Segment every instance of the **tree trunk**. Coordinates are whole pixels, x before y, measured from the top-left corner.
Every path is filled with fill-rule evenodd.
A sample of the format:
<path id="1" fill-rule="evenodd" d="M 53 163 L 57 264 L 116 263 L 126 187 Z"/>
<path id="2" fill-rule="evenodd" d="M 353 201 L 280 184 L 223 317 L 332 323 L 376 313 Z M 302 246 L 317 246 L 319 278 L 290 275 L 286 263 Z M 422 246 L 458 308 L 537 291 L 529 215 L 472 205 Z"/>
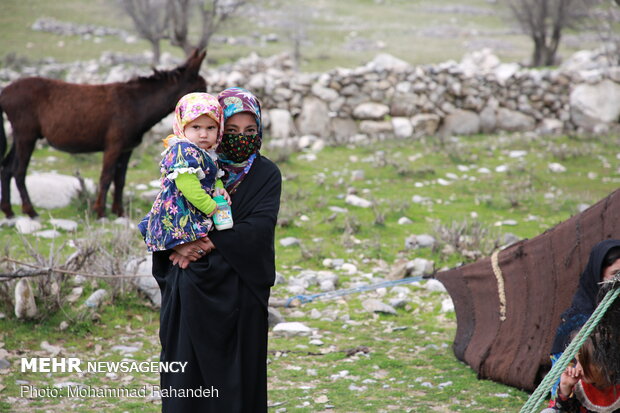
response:
<path id="1" fill-rule="evenodd" d="M 182 0 L 180 1 L 173 1 L 170 3 L 171 25 L 171 31 L 172 33 L 170 42 L 173 46 L 177 46 L 183 49 L 187 57 L 191 52 L 191 48 L 188 44 L 188 32 L 189 20 L 190 2 L 187 0 Z"/>
<path id="2" fill-rule="evenodd" d="M 160 61 L 161 53 L 160 43 L 159 40 L 152 40 L 151 43 L 152 50 L 153 54 L 153 58 L 152 63 L 154 67 L 158 65 Z"/>
<path id="3" fill-rule="evenodd" d="M 296 71 L 300 71 L 299 70 L 301 66 L 301 60 L 302 56 L 301 51 L 301 39 L 297 37 L 295 37 L 293 43 L 293 57 Z"/>
<path id="4" fill-rule="evenodd" d="M 547 58 L 545 64 L 547 66 L 551 66 L 556 64 L 556 56 L 558 48 L 560 44 L 562 25 L 559 19 L 553 28 L 551 40 L 548 49 L 548 53 Z"/>
<path id="5" fill-rule="evenodd" d="M 546 54 L 543 65 L 546 66 L 552 66 L 556 64 L 556 62 L 557 44 L 553 45 L 552 43 L 552 45 L 546 48 Z"/>
<path id="6" fill-rule="evenodd" d="M 531 67 L 538 67 L 542 65 L 543 60 L 546 46 L 543 38 L 538 37 L 534 37 L 534 49 L 531 62 Z"/>

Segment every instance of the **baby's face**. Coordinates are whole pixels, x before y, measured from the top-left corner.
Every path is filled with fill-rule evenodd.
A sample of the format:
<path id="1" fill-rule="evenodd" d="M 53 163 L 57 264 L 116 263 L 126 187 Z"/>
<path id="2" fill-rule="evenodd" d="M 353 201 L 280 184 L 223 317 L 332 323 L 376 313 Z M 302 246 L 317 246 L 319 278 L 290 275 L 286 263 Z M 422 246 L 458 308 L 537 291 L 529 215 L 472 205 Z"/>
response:
<path id="1" fill-rule="evenodd" d="M 576 368 L 578 369 L 580 378 L 583 382 L 590 384 L 600 389 L 601 389 L 607 386 L 605 379 L 600 370 L 594 366 L 590 367 L 590 372 L 594 377 L 591 377 L 585 374 L 581 365 L 577 360 Z M 579 356 L 576 356 L 576 359 L 579 360 Z"/>
<path id="2" fill-rule="evenodd" d="M 188 124 L 184 128 L 184 134 L 187 139 L 204 150 L 215 149 L 215 145 L 217 141 L 219 127 L 217 122 L 207 115 L 203 114 Z"/>

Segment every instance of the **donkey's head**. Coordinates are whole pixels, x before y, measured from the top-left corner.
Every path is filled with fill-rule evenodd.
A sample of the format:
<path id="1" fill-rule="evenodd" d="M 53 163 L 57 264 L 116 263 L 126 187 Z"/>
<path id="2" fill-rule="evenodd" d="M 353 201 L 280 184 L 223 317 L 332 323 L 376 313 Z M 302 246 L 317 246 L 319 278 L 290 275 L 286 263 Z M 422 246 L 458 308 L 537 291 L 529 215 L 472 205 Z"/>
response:
<path id="1" fill-rule="evenodd" d="M 206 92 L 206 82 L 204 78 L 199 75 L 201 64 L 206 55 L 206 51 L 200 52 L 196 49 L 188 58 L 185 62 L 172 70 L 168 71 L 159 71 L 155 69 L 153 76 L 139 78 L 138 82 L 147 87 L 154 92 L 159 93 L 160 99 L 153 101 L 152 96 L 143 95 L 142 97 L 149 100 L 150 113 L 160 116 L 156 119 L 151 119 L 156 123 L 164 116 L 172 111 L 180 98 L 191 92 Z M 158 106 L 161 110 L 155 110 L 154 106 Z"/>

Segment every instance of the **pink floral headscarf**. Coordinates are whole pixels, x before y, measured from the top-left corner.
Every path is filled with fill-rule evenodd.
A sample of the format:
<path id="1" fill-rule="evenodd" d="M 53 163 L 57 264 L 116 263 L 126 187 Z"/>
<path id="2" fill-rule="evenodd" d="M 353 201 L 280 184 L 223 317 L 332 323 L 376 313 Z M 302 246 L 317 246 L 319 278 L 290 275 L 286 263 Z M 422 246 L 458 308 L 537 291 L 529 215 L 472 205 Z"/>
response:
<path id="1" fill-rule="evenodd" d="M 173 135 L 169 135 L 164 141 L 164 146 L 168 147 L 171 138 L 177 138 L 186 139 L 184 133 L 184 129 L 187 124 L 193 121 L 202 115 L 207 115 L 218 123 L 218 137 L 215 145 L 219 145 L 222 139 L 224 127 L 223 128 L 224 120 L 222 107 L 219 103 L 217 98 L 207 93 L 197 92 L 184 95 L 177 104 L 175 110 L 175 116 L 173 122 Z"/>

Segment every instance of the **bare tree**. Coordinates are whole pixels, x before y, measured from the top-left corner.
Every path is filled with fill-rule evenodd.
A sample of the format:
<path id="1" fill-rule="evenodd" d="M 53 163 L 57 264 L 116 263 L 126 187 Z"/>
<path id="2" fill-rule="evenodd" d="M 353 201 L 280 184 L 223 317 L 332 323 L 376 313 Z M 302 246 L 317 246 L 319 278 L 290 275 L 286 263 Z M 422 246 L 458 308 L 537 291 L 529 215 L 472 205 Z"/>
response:
<path id="1" fill-rule="evenodd" d="M 169 17 L 168 4 L 171 0 L 119 0 L 122 7 L 132 19 L 135 28 L 139 35 L 151 44 L 153 55 L 153 65 L 158 65 L 161 53 L 160 41 L 168 37 L 167 32 L 167 28 L 169 24 Z"/>
<path id="2" fill-rule="evenodd" d="M 182 48 L 188 56 L 196 47 L 201 50 L 207 47 L 212 36 L 220 27 L 222 23 L 235 14 L 239 8 L 249 2 L 249 0 L 169 0 L 170 4 L 169 8 L 171 15 L 171 44 Z M 195 14 L 191 12 L 193 7 L 199 17 L 200 25 L 200 29 L 196 39 L 192 42 L 189 31 L 190 23 L 190 17 Z"/>
<path id="3" fill-rule="evenodd" d="M 588 9 L 595 0 L 508 0 L 508 6 L 524 32 L 531 37 L 534 43 L 534 49 L 531 61 L 531 66 L 549 66 L 555 64 L 557 51 L 559 47 L 563 29 L 576 28 L 578 24 L 588 16 Z"/>
<path id="4" fill-rule="evenodd" d="M 620 0 L 615 0 L 608 3 L 598 0 L 602 3 L 602 7 L 595 8 L 591 8 L 592 29 L 597 32 L 602 43 L 608 61 L 611 66 L 615 66 L 620 64 L 620 34 L 617 29 L 620 22 Z"/>
<path id="5" fill-rule="evenodd" d="M 293 57 L 297 71 L 300 68 L 302 59 L 302 52 L 304 45 L 308 40 L 308 30 L 312 18 L 313 10 L 312 6 L 306 7 L 299 7 L 299 5 L 290 4 L 280 9 L 284 12 L 281 18 L 271 22 L 273 26 L 278 26 L 282 27 L 292 43 Z"/>
<path id="6" fill-rule="evenodd" d="M 220 27 L 222 23 L 235 14 L 240 7 L 252 0 L 118 0 L 122 7 L 132 19 L 135 28 L 139 35 L 150 43 L 153 51 L 153 63 L 158 64 L 160 56 L 160 42 L 164 39 L 169 39 L 172 45 L 182 48 L 188 57 L 195 48 L 201 50 L 207 47 L 212 36 Z M 193 24 L 199 25 L 199 30 L 190 30 Z"/>

